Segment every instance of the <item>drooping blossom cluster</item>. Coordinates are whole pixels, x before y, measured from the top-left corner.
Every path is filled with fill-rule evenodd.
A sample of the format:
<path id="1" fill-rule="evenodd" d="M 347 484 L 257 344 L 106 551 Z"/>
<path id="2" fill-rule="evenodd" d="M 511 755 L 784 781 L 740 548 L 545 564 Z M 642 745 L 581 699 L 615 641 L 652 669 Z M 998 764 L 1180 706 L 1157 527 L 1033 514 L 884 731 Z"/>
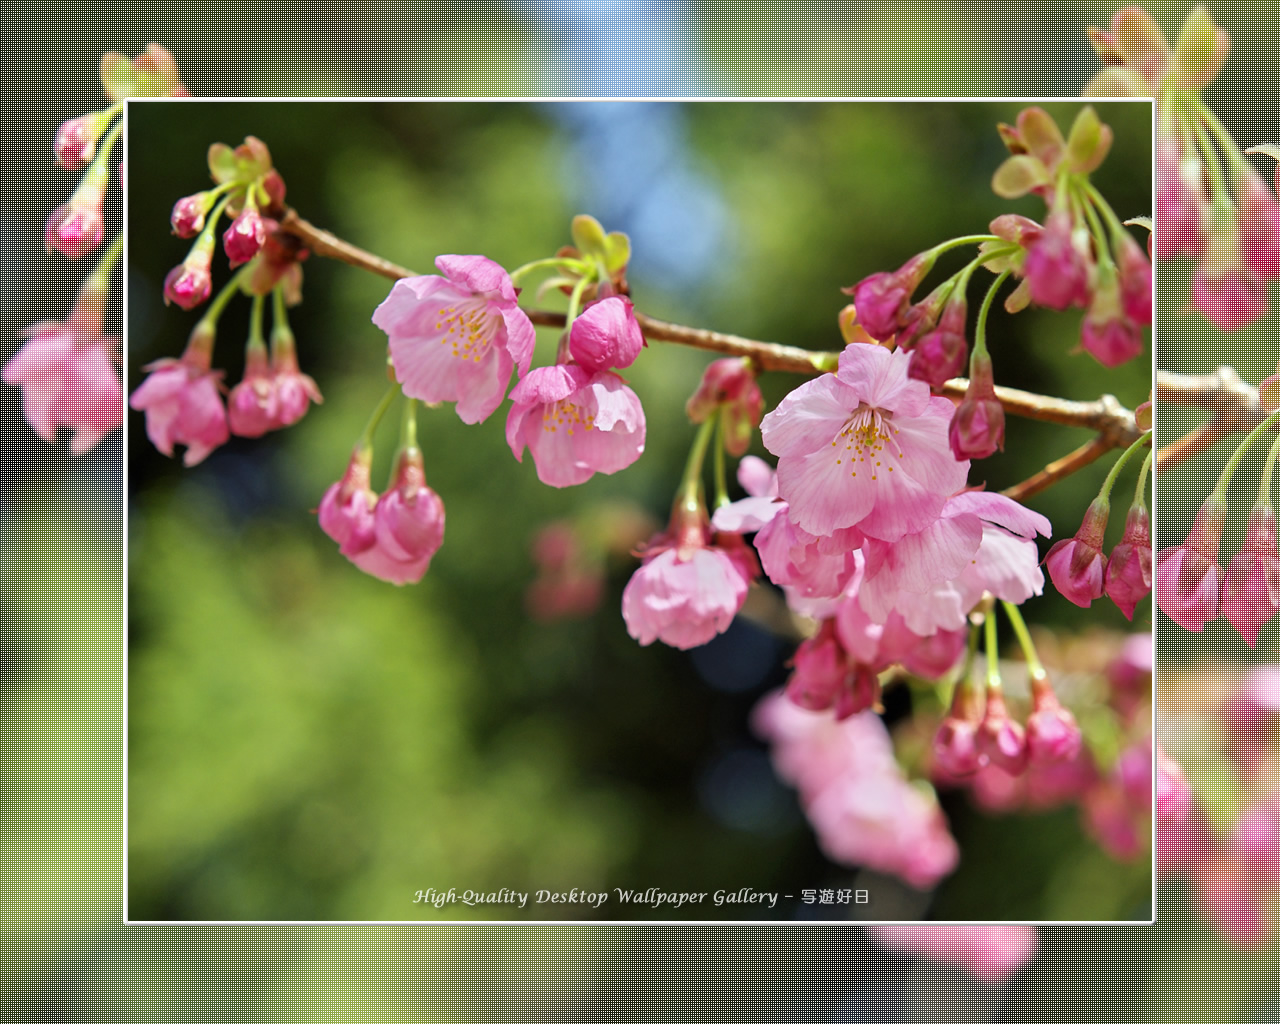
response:
<path id="1" fill-rule="evenodd" d="M 933 961 L 960 967 L 979 980 L 990 985 L 1001 985 L 1008 981 L 1037 954 L 1040 939 L 1035 928 L 1027 925 L 886 925 L 868 927 L 867 933 L 883 946 L 921 955 Z"/>
<path id="2" fill-rule="evenodd" d="M 1226 60 L 1230 41 L 1226 32 L 1216 26 L 1203 6 L 1197 6 L 1187 17 L 1172 47 L 1157 23 L 1142 8 L 1126 7 L 1116 14 L 1108 30 L 1090 29 L 1091 43 L 1106 66 L 1086 88 L 1086 94 L 1102 96 L 1152 96 L 1158 105 L 1155 255 L 1161 258 L 1187 256 L 1197 261 L 1191 296 L 1193 305 L 1220 331 L 1235 331 L 1256 321 L 1267 311 L 1269 282 L 1280 276 L 1280 203 L 1199 94 L 1216 79 Z M 1256 150 L 1278 156 L 1271 146 Z"/>
<path id="3" fill-rule="evenodd" d="M 773 764 L 780 777 L 795 787 L 824 853 L 835 862 L 866 867 L 899 877 L 916 888 L 928 889 L 956 868 L 960 854 L 936 800 L 921 788 L 910 783 L 896 761 L 892 743 L 882 720 L 869 710 L 841 719 L 803 709 L 780 693 L 772 693 L 757 706 L 752 720 L 756 732 L 770 743 Z"/>
<path id="4" fill-rule="evenodd" d="M 1194 735 L 1195 749 L 1183 752 L 1189 766 L 1202 750 L 1219 751 L 1223 756 L 1214 762 L 1212 774 L 1199 776 L 1214 788 L 1211 795 L 1190 781 L 1168 757 L 1161 760 L 1157 791 L 1158 868 L 1162 876 L 1185 875 L 1194 883 L 1198 907 L 1210 925 L 1230 942 L 1255 949 L 1275 939 L 1280 918 L 1280 795 L 1273 784 L 1280 767 L 1280 666 L 1260 665 L 1248 670 L 1226 693 L 1202 709 Z M 1167 691 L 1176 696 L 1190 684 L 1172 672 Z M 1190 679 L 1203 680 L 1204 674 L 1195 669 Z M 1230 671 L 1215 665 L 1214 674 Z"/>
<path id="5" fill-rule="evenodd" d="M 97 267 L 82 284 L 74 307 L 65 321 L 39 323 L 25 331 L 26 343 L 4 364 L 3 381 L 23 388 L 23 414 L 36 435 L 52 444 L 60 426 L 74 431 L 69 450 L 74 456 L 86 453 L 122 422 L 122 386 L 117 368 L 121 363 L 117 341 L 103 335 L 104 313 L 111 275 L 122 254 L 122 236 L 117 236 L 102 256 Z M 52 144 L 56 163 L 67 170 L 85 172 L 70 199 L 51 212 L 44 226 L 45 249 L 76 260 L 100 248 L 106 232 L 103 206 L 108 189 L 112 156 L 123 127 L 123 101 L 130 97 L 188 96 L 171 53 L 153 42 L 133 61 L 115 52 L 103 56 L 99 75 L 109 106 L 63 121 Z M 119 168 L 123 184 L 123 163 Z"/>

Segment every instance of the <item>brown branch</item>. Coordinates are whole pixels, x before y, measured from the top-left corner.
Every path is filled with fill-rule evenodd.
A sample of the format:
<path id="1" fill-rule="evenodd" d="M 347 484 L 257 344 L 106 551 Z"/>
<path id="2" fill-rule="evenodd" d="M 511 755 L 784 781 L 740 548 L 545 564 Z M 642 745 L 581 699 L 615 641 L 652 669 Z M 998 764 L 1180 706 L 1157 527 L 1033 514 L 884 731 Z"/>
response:
<path id="1" fill-rule="evenodd" d="M 1158 451 L 1156 460 L 1157 472 L 1163 472 L 1205 452 L 1232 434 L 1246 432 L 1258 426 L 1269 415 L 1260 402 L 1256 388 L 1246 383 L 1231 366 L 1222 366 L 1212 373 L 1196 375 L 1160 371 L 1157 375 L 1156 397 L 1159 402 L 1204 408 L 1214 413 L 1213 418 L 1177 440 L 1161 447 Z"/>
<path id="2" fill-rule="evenodd" d="M 1048 464 L 1045 468 L 1024 481 L 1005 489 L 1001 493 L 1017 501 L 1021 502 L 1047 488 L 1069 475 L 1094 462 L 1113 447 L 1104 437 L 1098 436 L 1064 456 Z"/>
<path id="3" fill-rule="evenodd" d="M 751 359 L 760 370 L 815 374 L 835 365 L 838 353 L 816 351 L 665 322 L 636 311 L 637 322 L 646 338 Z M 1094 430 L 1106 448 L 1128 447 L 1140 436 L 1132 413 L 1110 394 L 1091 402 L 1072 401 L 999 386 L 994 391 L 1006 412 L 1023 417 Z M 413 276 L 413 272 L 368 252 L 310 224 L 290 208 L 281 220 L 281 229 L 301 239 L 312 251 L 393 280 Z M 565 314 L 539 310 L 526 311 L 534 325 L 564 328 Z M 962 398 L 969 383 L 962 377 L 947 381 L 941 392 L 949 397 Z"/>

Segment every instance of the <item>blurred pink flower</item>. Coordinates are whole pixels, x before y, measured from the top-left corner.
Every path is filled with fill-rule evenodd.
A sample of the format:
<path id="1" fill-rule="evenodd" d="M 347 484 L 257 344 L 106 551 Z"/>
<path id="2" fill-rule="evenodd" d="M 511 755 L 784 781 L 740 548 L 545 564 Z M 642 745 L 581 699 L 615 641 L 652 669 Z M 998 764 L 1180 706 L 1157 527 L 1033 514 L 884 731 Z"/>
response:
<path id="1" fill-rule="evenodd" d="M 193 467 L 230 437 L 227 416 L 219 389 L 222 372 L 209 369 L 214 334 L 210 328 L 198 326 L 181 359 L 161 359 L 143 368 L 150 374 L 130 397 L 130 407 L 146 413 L 146 432 L 153 444 L 163 453 L 172 456 L 174 443 L 185 445 L 184 465 Z"/>
<path id="2" fill-rule="evenodd" d="M 885 946 L 919 954 L 931 960 L 960 967 L 979 980 L 992 985 L 1004 984 L 1034 957 L 1038 949 L 1038 933 L 1034 927 L 1019 925 L 906 925 L 902 926 L 871 926 L 867 930 L 872 937 Z"/>

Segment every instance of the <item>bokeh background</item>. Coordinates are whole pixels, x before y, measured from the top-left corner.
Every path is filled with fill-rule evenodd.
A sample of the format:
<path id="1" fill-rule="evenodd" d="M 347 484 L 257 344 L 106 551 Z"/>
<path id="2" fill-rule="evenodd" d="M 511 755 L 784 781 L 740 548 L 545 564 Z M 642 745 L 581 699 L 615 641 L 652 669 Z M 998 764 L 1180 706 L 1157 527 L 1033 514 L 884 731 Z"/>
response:
<path id="1" fill-rule="evenodd" d="M 505 1004 L 581 1016 L 624 1007 L 636 997 L 626 966 L 640 958 L 673 983 L 669 997 L 653 992 L 658 1017 L 697 1001 L 764 1019 L 935 1018 L 960 1012 L 999 1020 L 1066 1005 L 1083 1019 L 1266 1019 L 1274 998 L 1269 951 L 1241 956 L 1203 928 L 1177 888 L 1163 891 L 1155 929 L 1043 928 L 1041 956 L 1008 988 L 996 993 L 956 974 L 875 951 L 858 930 L 616 929 L 127 929 L 120 927 L 120 773 L 121 499 L 118 441 L 75 463 L 24 434 L 10 393 L 5 407 L 5 808 L 6 1004 L 14 1017 L 164 1019 L 210 1010 L 329 1019 L 434 1019 L 443 1014 L 478 1018 Z M 174 48 L 192 91 L 208 95 L 770 95 L 1075 94 L 1097 66 L 1082 27 L 1107 22 L 1112 6 L 1031 4 L 1013 10 L 878 6 L 851 9 L 754 6 L 749 17 L 714 6 L 497 5 L 465 14 L 442 8 L 427 16 L 393 5 L 361 16 L 294 20 L 273 9 L 245 8 L 234 17 L 175 23 L 170 12 L 55 6 L 13 25 L 4 40 L 4 322 L 7 335 L 64 310 L 80 272 L 40 252 L 39 225 L 70 187 L 49 165 L 47 146 L 59 120 L 96 105 L 95 61 L 108 47 L 135 53 L 153 38 Z M 1275 110 L 1276 81 L 1262 71 L 1273 40 L 1268 14 L 1248 4 L 1222 4 L 1212 11 L 1237 39 L 1227 74 L 1210 95 L 1245 145 L 1276 137 L 1260 112 Z M 451 516 L 447 552 L 457 539 L 459 497 L 446 494 Z M 1170 27 L 1185 13 L 1179 4 L 1152 7 Z M 325 448 L 326 458 L 340 459 L 350 433 Z M 339 395 L 330 388 L 326 416 L 337 420 Z M 704 983 L 704 971 L 734 984 Z"/>

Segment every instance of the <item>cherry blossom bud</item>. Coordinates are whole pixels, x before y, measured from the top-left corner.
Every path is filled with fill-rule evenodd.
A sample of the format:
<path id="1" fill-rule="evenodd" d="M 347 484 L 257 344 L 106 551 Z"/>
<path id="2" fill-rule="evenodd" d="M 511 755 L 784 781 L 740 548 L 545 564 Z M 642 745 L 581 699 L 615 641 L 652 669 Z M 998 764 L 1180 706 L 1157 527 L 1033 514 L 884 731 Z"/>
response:
<path id="1" fill-rule="evenodd" d="M 1204 188 L 1204 167 L 1195 155 L 1184 155 L 1181 144 L 1175 139 L 1165 137 L 1157 143 L 1156 230 L 1154 234 L 1156 256 L 1163 259 L 1182 254 L 1200 256 L 1204 246 L 1203 224 L 1208 211 Z"/>
<path id="2" fill-rule="evenodd" d="M 1139 244 L 1128 234 L 1122 234 L 1115 253 L 1120 282 L 1121 305 L 1125 316 L 1137 325 L 1148 326 L 1152 325 L 1152 272 L 1151 263 Z"/>
<path id="3" fill-rule="evenodd" d="M 1124 534 L 1108 559 L 1104 573 L 1103 590 L 1131 621 L 1136 605 L 1150 593 L 1152 582 L 1152 555 L 1149 516 L 1144 504 L 1135 504 L 1130 507 L 1126 520 Z"/>
<path id="4" fill-rule="evenodd" d="M 102 207 L 106 190 L 105 186 L 96 184 L 86 177 L 68 202 L 56 208 L 47 219 L 44 232 L 46 250 L 55 250 L 70 258 L 78 258 L 94 250 L 101 244 L 104 232 L 103 212 Z"/>
<path id="5" fill-rule="evenodd" d="M 207 214 L 212 204 L 213 196 L 208 192 L 201 192 L 178 199 L 172 209 L 170 221 L 173 234 L 181 238 L 188 238 L 196 236 L 204 226 Z"/>
<path id="6" fill-rule="evenodd" d="M 949 428 L 949 440 L 952 451 L 958 460 L 986 458 L 1003 448 L 1005 422 L 1003 406 L 995 396 L 991 359 L 983 353 L 976 353 L 971 362 L 971 377 L 964 398 L 956 409 Z"/>
<path id="7" fill-rule="evenodd" d="M 947 304 L 936 327 L 919 336 L 914 345 L 908 371 L 908 377 L 926 382 L 934 389 L 940 388 L 946 381 L 963 374 L 968 357 L 968 344 L 965 334 L 967 315 L 967 300 L 961 295 Z"/>
<path id="8" fill-rule="evenodd" d="M 174 303 L 187 311 L 202 304 L 209 298 L 212 288 L 212 259 L 207 246 L 196 245 L 183 263 L 172 269 L 166 276 L 164 284 L 165 304 Z"/>
<path id="9" fill-rule="evenodd" d="M 277 426 L 277 399 L 275 385 L 269 367 L 267 350 L 259 338 L 256 343 L 252 340 L 246 349 L 246 364 L 243 379 L 233 387 L 228 397 L 228 422 L 231 433 L 242 437 L 259 437 Z"/>
<path id="10" fill-rule="evenodd" d="M 961 779 L 973 774 L 981 767 L 983 760 L 978 744 L 978 730 L 982 718 L 981 693 L 971 680 L 963 678 L 957 684 L 948 713 L 943 719 L 935 736 L 932 750 L 935 777 Z"/>
<path id="11" fill-rule="evenodd" d="M 70 171 L 82 169 L 93 158 L 97 144 L 109 122 L 100 111 L 64 121 L 57 131 L 53 147 L 57 164 Z"/>
<path id="12" fill-rule="evenodd" d="M 1075 760 L 1080 752 L 1082 744 L 1081 732 L 1072 713 L 1061 705 L 1049 684 L 1045 682 L 1038 686 L 1034 685 L 1034 708 L 1026 723 L 1026 738 L 1030 759 L 1037 762 L 1060 761 L 1067 762 Z"/>
<path id="13" fill-rule="evenodd" d="M 1052 580 L 1061 594 L 1074 604 L 1086 608 L 1103 594 L 1105 560 L 1101 550 L 1110 509 L 1108 500 L 1100 497 L 1091 503 L 1075 536 L 1058 542 L 1050 549 L 1044 561 Z"/>
<path id="14" fill-rule="evenodd" d="M 319 525 L 326 534 L 339 544 L 341 553 L 349 557 L 369 549 L 376 541 L 374 517 L 377 495 L 370 486 L 372 450 L 355 448 L 342 479 L 328 488 L 318 508 Z"/>
<path id="15" fill-rule="evenodd" d="M 889 340 L 904 324 L 903 318 L 912 294 L 931 269 L 936 258 L 934 253 L 926 252 L 914 256 L 896 271 L 875 273 L 843 291 L 853 296 L 859 323 L 872 338 L 882 342 Z"/>
<path id="16" fill-rule="evenodd" d="M 723 418 L 725 448 L 731 455 L 740 456 L 745 454 L 763 415 L 764 400 L 748 360 L 732 357 L 714 361 L 708 366 L 698 387 L 686 405 L 686 411 L 692 422 L 703 422 L 718 409 L 722 412 Z"/>
<path id="17" fill-rule="evenodd" d="M 262 247 L 266 239 L 266 231 L 263 219 L 255 208 L 247 206 L 235 218 L 223 235 L 223 245 L 231 266 L 235 267 L 249 261 Z"/>
<path id="18" fill-rule="evenodd" d="M 1142 354 L 1144 346 L 1142 332 L 1139 322 L 1129 317 L 1122 307 L 1121 287 L 1113 272 L 1103 270 L 1099 275 L 1099 283 L 1082 324 L 1081 343 L 1083 348 L 1106 367 L 1118 366 Z"/>
<path id="19" fill-rule="evenodd" d="M 1252 272 L 1264 278 L 1280 278 L 1280 207 L 1265 183 L 1257 173 L 1250 169 L 1241 176 L 1236 188 L 1236 200 L 1239 219 L 1239 238 L 1245 266 Z"/>
<path id="20" fill-rule="evenodd" d="M 1258 635 L 1262 627 L 1274 617 L 1280 605 L 1280 556 L 1277 552 L 1276 516 L 1270 505 L 1258 505 L 1251 511 L 1244 542 L 1239 552 L 1231 559 L 1222 581 L 1221 612 L 1252 648 L 1256 645 Z"/>
<path id="21" fill-rule="evenodd" d="M 1002 694 L 999 690 L 988 688 L 984 716 L 977 735 L 977 747 L 979 752 L 989 762 L 1014 775 L 1020 775 L 1027 765 L 1028 751 L 1025 734 L 1021 725 L 1009 717 Z"/>
<path id="22" fill-rule="evenodd" d="M 1055 212 L 1050 215 L 1041 234 L 1029 245 L 1023 267 L 1024 275 L 1028 283 L 1032 301 L 1041 306 L 1061 310 L 1073 306 L 1085 306 L 1089 297 L 1089 265 L 1073 237 L 1073 226 L 1070 216 L 1064 212 Z"/>
<path id="23" fill-rule="evenodd" d="M 1183 544 L 1162 549 L 1157 555 L 1157 603 L 1162 611 L 1185 629 L 1200 632 L 1205 623 L 1218 617 L 1222 572 L 1216 560 L 1226 513 L 1225 501 L 1211 494 L 1198 512 L 1191 531 Z"/>

